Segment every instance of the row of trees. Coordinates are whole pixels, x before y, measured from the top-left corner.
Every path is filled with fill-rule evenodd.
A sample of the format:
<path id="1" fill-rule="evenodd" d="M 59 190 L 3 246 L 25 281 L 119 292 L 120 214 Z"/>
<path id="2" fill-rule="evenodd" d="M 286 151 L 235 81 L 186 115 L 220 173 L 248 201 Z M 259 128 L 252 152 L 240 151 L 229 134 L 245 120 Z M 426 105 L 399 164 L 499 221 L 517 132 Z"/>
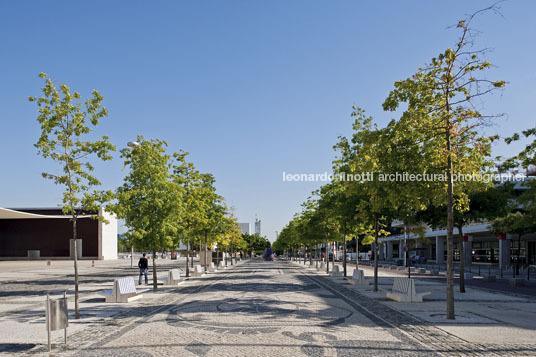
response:
<path id="1" fill-rule="evenodd" d="M 340 137 L 334 148 L 338 154 L 333 163 L 334 180 L 317 190 L 303 205 L 302 211 L 294 217 L 282 231 L 274 246 L 278 251 L 336 241 L 345 242 L 348 236 L 359 237 L 367 244 L 374 243 L 374 290 L 377 290 L 377 261 L 379 240 L 389 234 L 387 228 L 394 219 L 403 222 L 404 228 L 413 227 L 413 232 L 424 236 L 424 224 L 446 227 L 447 258 L 446 313 L 447 319 L 454 319 L 454 227 L 458 228 L 460 240 L 463 235 L 463 226 L 470 222 L 486 219 L 497 219 L 495 229 L 510 233 L 513 225 L 501 224 L 500 217 L 518 218 L 522 216 L 527 219 L 521 225 L 527 230 L 529 220 L 535 221 L 535 207 L 534 183 L 523 195 L 524 208 L 518 213 L 509 213 L 517 204 L 513 204 L 508 192 L 512 189 L 508 184 L 497 188 L 492 181 L 478 179 L 478 175 L 494 172 L 494 163 L 491 157 L 491 144 L 500 137 L 484 135 L 480 127 L 503 115 L 483 114 L 479 109 L 485 97 L 505 86 L 505 80 L 489 80 L 484 74 L 492 65 L 483 58 L 488 51 L 475 48 L 471 23 L 477 15 L 497 9 L 493 6 L 477 12 L 458 23 L 459 37 L 452 48 L 447 48 L 408 79 L 397 81 L 383 104 L 383 109 L 401 115 L 382 128 L 361 108 L 353 107 L 353 134 L 350 138 Z M 536 146 L 533 142 L 516 157 L 506 161 L 509 166 L 534 164 L 534 153 Z M 526 136 L 535 135 L 532 129 L 522 133 Z M 521 136 L 515 135 L 506 142 L 518 140 Z M 460 284 L 463 292 L 463 273 Z M 474 179 L 459 180 L 468 176 Z"/>
<path id="2" fill-rule="evenodd" d="M 158 139 L 147 140 L 140 136 L 126 148 L 120 151 L 128 172 L 122 185 L 114 191 L 98 189 L 101 183 L 93 174 L 95 161 L 106 161 L 112 159 L 111 153 L 116 149 L 107 136 L 92 140 L 92 132 L 102 119 L 108 117 L 108 111 L 102 106 L 103 96 L 94 90 L 91 97 L 84 101 L 78 92 L 73 92 L 64 83 L 57 88 L 52 80 L 43 72 L 39 76 L 45 80 L 41 97 L 29 97 L 29 101 L 37 103 L 38 110 L 38 121 L 41 127 L 41 134 L 36 144 L 39 154 L 58 163 L 62 170 L 58 173 L 42 173 L 44 177 L 63 187 L 63 213 L 71 217 L 73 229 L 74 252 L 77 252 L 77 221 L 81 215 L 92 214 L 94 219 L 105 220 L 98 213 L 100 209 L 105 208 L 124 220 L 128 229 L 125 234 L 127 246 L 152 252 L 153 262 L 153 290 L 157 290 L 156 252 L 176 249 L 182 241 L 187 247 L 186 275 L 189 275 L 190 252 L 193 245 L 202 246 L 205 251 L 217 244 L 219 250 L 234 253 L 235 248 L 244 249 L 249 247 L 248 241 L 241 236 L 237 221 L 226 205 L 222 196 L 216 193 L 215 180 L 211 174 L 199 172 L 188 158 L 188 153 L 181 150 L 168 155 L 166 142 Z M 75 288 L 75 316 L 79 319 L 78 288 L 78 273 L 77 254 L 74 254 Z"/>

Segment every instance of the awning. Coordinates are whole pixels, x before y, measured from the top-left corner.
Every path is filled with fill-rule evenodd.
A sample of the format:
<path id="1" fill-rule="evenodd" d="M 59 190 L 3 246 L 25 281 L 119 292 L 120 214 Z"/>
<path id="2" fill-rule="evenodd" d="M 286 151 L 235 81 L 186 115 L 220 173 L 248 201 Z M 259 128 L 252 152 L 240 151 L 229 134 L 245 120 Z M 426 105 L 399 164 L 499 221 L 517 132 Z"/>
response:
<path id="1" fill-rule="evenodd" d="M 0 207 L 0 219 L 48 219 L 52 218 L 65 219 L 69 219 L 72 217 L 69 215 L 45 215 L 30 213 L 14 210 L 3 208 Z M 80 216 L 77 218 L 86 218 L 91 216 Z"/>

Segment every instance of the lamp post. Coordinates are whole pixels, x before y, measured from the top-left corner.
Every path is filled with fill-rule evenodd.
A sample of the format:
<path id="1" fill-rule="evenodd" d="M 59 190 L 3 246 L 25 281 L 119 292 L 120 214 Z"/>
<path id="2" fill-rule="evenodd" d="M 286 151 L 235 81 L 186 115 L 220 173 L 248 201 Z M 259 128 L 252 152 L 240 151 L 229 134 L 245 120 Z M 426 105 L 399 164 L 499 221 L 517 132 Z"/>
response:
<path id="1" fill-rule="evenodd" d="M 138 142 L 134 141 L 130 142 L 127 142 L 127 146 L 132 149 L 134 149 L 140 145 Z M 133 255 L 134 251 L 133 246 L 131 246 L 131 268 L 133 268 Z"/>

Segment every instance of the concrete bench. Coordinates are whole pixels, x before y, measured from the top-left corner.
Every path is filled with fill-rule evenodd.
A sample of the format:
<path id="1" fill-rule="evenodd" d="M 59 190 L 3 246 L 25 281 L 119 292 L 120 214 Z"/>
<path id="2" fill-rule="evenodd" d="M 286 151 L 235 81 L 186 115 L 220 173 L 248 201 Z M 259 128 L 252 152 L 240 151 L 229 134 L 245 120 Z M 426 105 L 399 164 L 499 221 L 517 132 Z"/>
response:
<path id="1" fill-rule="evenodd" d="M 142 293 L 147 291 L 150 289 L 145 289 L 137 290 L 134 279 L 135 278 L 129 277 L 114 279 L 114 285 L 112 290 L 105 290 L 98 293 L 105 297 L 105 302 L 120 303 L 127 303 L 139 299 L 143 297 Z"/>
<path id="2" fill-rule="evenodd" d="M 426 269 L 424 268 L 419 268 L 418 271 L 419 274 L 426 274 Z"/>
<path id="3" fill-rule="evenodd" d="M 221 269 L 225 269 L 225 265 L 224 261 L 220 261 L 219 265 L 218 266 L 219 271 Z"/>
<path id="4" fill-rule="evenodd" d="M 359 269 L 355 269 L 351 278 L 349 279 L 348 280 L 349 284 L 354 285 L 369 285 L 369 282 L 365 279 L 364 275 L 364 271 Z"/>
<path id="5" fill-rule="evenodd" d="M 342 276 L 342 272 L 340 270 L 338 265 L 335 265 L 333 268 L 333 269 L 330 274 L 330 276 L 334 277 L 338 277 Z"/>
<path id="6" fill-rule="evenodd" d="M 325 262 L 321 262 L 318 268 L 316 269 L 319 270 L 325 270 L 326 266 L 325 268 Z"/>
<path id="7" fill-rule="evenodd" d="M 208 271 L 211 272 L 215 272 L 217 270 L 215 265 L 212 261 L 208 267 Z"/>
<path id="8" fill-rule="evenodd" d="M 398 277 L 394 279 L 393 286 L 391 292 L 387 291 L 386 297 L 389 299 L 400 302 L 423 302 L 423 297 L 431 293 L 427 292 L 418 294 L 416 292 L 414 279 L 407 278 L 403 277 Z"/>
<path id="9" fill-rule="evenodd" d="M 193 273 L 192 271 L 192 276 L 195 277 L 199 277 L 203 275 L 204 273 L 203 267 L 201 265 L 197 264 L 194 268 Z"/>
<path id="10" fill-rule="evenodd" d="M 390 268 L 390 270 L 397 270 L 398 267 L 395 265 L 391 265 Z"/>
<path id="11" fill-rule="evenodd" d="M 397 266 L 397 270 L 406 270 L 406 267 L 402 266 Z"/>
<path id="12" fill-rule="evenodd" d="M 180 277 L 180 273 L 179 269 L 172 269 L 168 271 L 168 273 L 167 277 L 164 277 L 159 280 L 163 280 L 165 285 L 176 285 L 184 280 Z"/>
<path id="13" fill-rule="evenodd" d="M 509 285 L 512 287 L 516 287 L 525 286 L 525 280 L 522 278 L 510 278 L 509 281 Z"/>

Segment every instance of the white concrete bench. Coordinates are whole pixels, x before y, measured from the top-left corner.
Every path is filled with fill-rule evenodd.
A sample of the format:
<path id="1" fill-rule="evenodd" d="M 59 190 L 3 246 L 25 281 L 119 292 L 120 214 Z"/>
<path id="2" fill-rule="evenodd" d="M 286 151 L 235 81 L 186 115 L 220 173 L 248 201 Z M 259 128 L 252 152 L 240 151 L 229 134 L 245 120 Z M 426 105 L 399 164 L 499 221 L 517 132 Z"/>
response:
<path id="1" fill-rule="evenodd" d="M 338 277 L 342 276 L 342 272 L 340 270 L 338 265 L 334 265 L 333 269 L 330 274 L 330 276 L 334 277 Z"/>
<path id="2" fill-rule="evenodd" d="M 220 261 L 219 266 L 218 264 L 218 269 L 225 269 L 225 265 L 224 261 Z"/>
<path id="3" fill-rule="evenodd" d="M 319 270 L 325 270 L 325 262 L 321 262 L 318 268 L 316 269 Z"/>
<path id="4" fill-rule="evenodd" d="M 360 269 L 355 269 L 352 276 L 348 281 L 351 285 L 369 285 L 369 282 L 365 279 L 364 275 L 364 271 Z"/>
<path id="5" fill-rule="evenodd" d="M 208 267 L 208 271 L 211 272 L 215 272 L 217 270 L 214 263 L 212 261 Z"/>
<path id="6" fill-rule="evenodd" d="M 164 277 L 159 280 L 163 280 L 165 285 L 176 285 L 184 280 L 180 277 L 180 273 L 179 269 L 172 269 L 168 271 L 168 273 L 167 277 Z"/>
<path id="7" fill-rule="evenodd" d="M 203 275 L 204 273 L 203 267 L 199 264 L 194 267 L 194 271 L 192 272 L 192 276 L 195 277 L 199 277 Z"/>
<path id="8" fill-rule="evenodd" d="M 400 302 L 421 302 L 423 301 L 422 297 L 431 293 L 427 292 L 418 294 L 416 292 L 414 279 L 407 278 L 403 277 L 395 277 L 391 293 L 390 291 L 387 292 L 386 297 L 392 300 Z"/>
<path id="9" fill-rule="evenodd" d="M 137 290 L 134 279 L 135 278 L 129 277 L 114 279 L 114 285 L 112 290 L 106 290 L 99 292 L 99 294 L 105 296 L 105 302 L 121 303 L 125 303 L 139 299 L 143 297 L 142 293 L 150 290 L 146 289 Z"/>

